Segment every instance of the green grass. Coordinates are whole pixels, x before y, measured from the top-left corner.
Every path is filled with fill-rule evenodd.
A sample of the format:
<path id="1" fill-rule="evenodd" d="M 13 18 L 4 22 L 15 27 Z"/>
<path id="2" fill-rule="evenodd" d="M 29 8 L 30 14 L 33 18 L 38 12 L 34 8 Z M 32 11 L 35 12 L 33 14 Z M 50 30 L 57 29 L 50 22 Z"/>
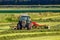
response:
<path id="1" fill-rule="evenodd" d="M 40 24 L 45 24 L 51 26 L 55 26 L 60 24 L 60 22 L 40 22 Z"/>
<path id="2" fill-rule="evenodd" d="M 58 36 L 59 35 L 55 36 L 57 35 L 53 36 L 47 36 L 37 37 L 27 38 L 17 39 L 13 39 L 16 40 L 60 40 L 60 35 Z"/>
<path id="3" fill-rule="evenodd" d="M 4 34 L 0 34 L 0 39 L 3 40 L 9 40 L 7 39 L 11 40 L 14 39 L 18 40 L 18 39 L 31 38 L 38 37 L 51 36 L 57 36 L 55 35 L 59 36 L 60 35 L 60 31 L 58 32 L 37 32 L 39 31 L 33 32 L 35 31 L 31 32 L 33 31 L 27 32 L 30 30 L 25 31 L 27 30 L 24 30 L 24 33 L 22 29 L 19 33 L 15 33 L 17 32 L 13 33 L 14 32 L 10 33 Z M 10 32 L 11 32 L 11 31 L 10 30 Z"/>
<path id="4" fill-rule="evenodd" d="M 49 30 L 48 29 L 44 29 L 40 30 L 42 29 L 38 29 L 26 30 L 13 30 L 9 29 L 9 26 L 3 26 L 1 27 L 0 28 L 0 40 L 37 40 L 35 39 L 40 40 L 38 39 L 45 40 L 55 40 L 53 39 L 58 40 L 60 40 L 59 36 L 60 38 L 60 30 L 53 30 L 55 27 L 54 28 Z M 50 23 L 49 22 L 49 24 L 50 24 Z M 6 25 L 6 24 L 5 23 L 5 25 Z M 59 28 L 59 27 L 58 26 L 58 28 Z"/>
<path id="5" fill-rule="evenodd" d="M 59 19 L 60 21 L 60 13 L 58 11 L 57 13 L 51 12 L 42 12 L 44 13 L 40 13 L 32 14 L 34 13 L 29 13 L 30 18 L 31 16 L 32 21 L 44 22 L 48 22 L 52 21 L 56 22 L 60 22 Z M 2 14 L 1 12 L 0 17 L 0 23 L 3 23 L 1 22 L 5 23 L 9 22 L 7 23 L 12 22 L 18 22 L 19 16 L 23 13 L 19 14 L 8 14 L 10 13 L 6 14 Z M 1 15 L 2 15 L 2 16 L 1 17 Z"/>
<path id="6" fill-rule="evenodd" d="M 40 21 L 35 21 L 38 22 L 39 24 L 45 24 L 51 26 L 51 29 L 49 30 L 49 29 L 31 29 L 31 30 L 11 30 L 9 26 L 16 25 L 18 21 L 18 18 L 20 16 L 20 14 L 0 14 L 0 40 L 60 40 L 60 22 L 58 22 L 56 21 L 56 22 L 51 22 L 50 20 L 49 22 L 40 22 Z M 42 13 L 39 14 L 39 13 L 38 14 L 29 14 L 31 16 L 32 20 L 39 20 L 41 17 L 42 19 L 49 19 L 49 18 L 56 19 L 60 20 L 59 18 L 60 18 L 60 13 L 56 13 L 56 14 L 55 13 L 52 13 L 50 12 L 50 13 L 49 12 L 47 12 L 46 14 L 45 13 L 42 14 Z M 49 13 L 48 15 L 47 13 Z M 1 16 L 1 15 L 3 15 Z M 50 13 L 51 13 L 51 14 Z M 35 17 L 34 16 L 35 16 Z M 11 19 L 11 20 L 10 20 Z M 15 20 L 15 21 L 14 21 Z"/>

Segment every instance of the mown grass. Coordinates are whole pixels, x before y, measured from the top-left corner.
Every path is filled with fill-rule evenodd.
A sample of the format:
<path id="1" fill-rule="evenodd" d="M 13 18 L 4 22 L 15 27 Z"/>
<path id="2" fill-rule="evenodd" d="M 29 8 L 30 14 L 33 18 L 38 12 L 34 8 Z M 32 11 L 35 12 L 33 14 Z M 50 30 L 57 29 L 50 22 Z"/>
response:
<path id="1" fill-rule="evenodd" d="M 40 12 L 42 13 L 35 13 L 37 14 L 31 13 L 26 13 L 31 17 L 32 21 L 43 22 L 53 22 L 51 21 L 55 22 L 59 22 L 60 18 L 60 12 L 55 13 L 57 12 L 53 13 L 55 12 L 42 12 L 44 13 Z M 10 13 L 6 14 L 2 14 L 1 12 L 0 17 L 0 23 L 4 23 L 11 22 L 18 22 L 19 18 L 19 15 L 20 17 L 22 13 L 18 14 L 17 13 L 15 14 L 8 14 Z M 1 17 L 1 15 L 2 15 L 2 16 Z"/>
<path id="2" fill-rule="evenodd" d="M 33 29 L 33 28 L 30 30 L 12 30 L 9 26 L 11 25 L 7 26 L 9 25 L 7 24 L 6 23 L 3 27 L 1 24 L 0 29 L 0 30 L 4 30 L 6 31 L 1 31 L 0 34 L 4 34 L 15 33 L 25 33 L 29 32 L 27 33 L 34 32 L 49 32 L 60 31 L 60 23 L 56 22 L 49 22 L 45 23 L 46 22 L 42 23 L 39 24 L 45 24 L 52 27 L 49 27 L 52 29 Z M 7 25 L 6 27 L 5 25 L 6 25 Z M 2 27 L 1 28 L 1 26 L 2 26 Z"/>
<path id="3" fill-rule="evenodd" d="M 48 29 L 32 29 L 32 30 L 11 30 L 11 29 L 7 29 L 8 30 L 4 29 L 4 28 L 2 29 L 2 30 L 0 30 L 1 32 L 0 32 L 0 38 L 1 40 L 13 40 L 13 39 L 16 39 L 17 40 L 18 39 L 19 40 L 19 39 L 30 38 L 32 37 L 34 38 L 34 37 L 42 37 L 43 36 L 44 37 L 44 36 L 53 36 L 54 35 L 55 36 L 55 35 L 60 35 L 60 30 L 56 30 L 56 29 L 50 29 L 49 31 Z M 57 27 L 57 26 L 56 26 Z M 59 27 L 58 28 L 59 28 Z M 3 29 L 4 29 L 4 30 Z M 2 30 L 3 30 L 3 31 Z"/>
<path id="4" fill-rule="evenodd" d="M 52 36 L 59 36 L 60 35 L 60 29 L 59 28 L 60 28 L 60 25 L 58 24 L 57 25 L 51 26 L 51 29 L 49 30 L 48 29 L 31 29 L 31 30 L 11 30 L 11 29 L 7 29 L 9 26 L 8 27 L 7 26 L 5 27 L 5 26 L 0 27 L 3 29 L 0 30 L 0 40 L 24 40 L 25 39 L 25 40 L 28 40 L 28 38 L 32 40 L 31 38 L 35 38 L 35 37 L 38 37 L 39 38 L 39 37 L 49 36 L 47 39 L 50 37 L 52 39 L 54 38 Z M 58 39 L 57 40 L 60 38 L 58 37 Z M 48 23 L 51 24 L 51 23 Z M 52 25 L 53 25 L 53 22 Z M 55 23 L 56 24 L 56 23 Z M 6 25 L 6 24 L 5 25 Z M 3 31 L 2 31 L 3 30 Z M 50 37 L 51 36 L 51 37 Z M 51 37 L 52 37 L 52 38 Z M 36 38 L 37 39 L 37 38 Z M 42 39 L 42 38 L 41 38 Z M 38 39 L 39 40 L 39 39 Z M 44 39 L 45 40 L 45 39 Z"/>
<path id="5" fill-rule="evenodd" d="M 18 17 L 20 16 L 20 14 L 1 14 L 2 16 L 0 18 L 1 23 L 0 23 L 0 40 L 30 40 L 31 39 L 31 40 L 36 40 L 37 39 L 37 40 L 52 40 L 53 39 L 53 40 L 59 40 L 60 38 L 59 37 L 60 37 L 60 22 L 57 22 L 57 20 L 56 20 L 56 22 L 51 22 L 50 20 L 48 23 L 47 20 L 46 20 L 46 22 L 42 22 L 40 20 L 41 17 L 42 19 L 48 19 L 51 18 L 51 19 L 57 19 L 60 20 L 59 18 L 60 18 L 59 14 L 60 15 L 60 13 L 56 14 L 54 13 L 54 14 L 51 14 L 49 13 L 48 15 L 47 14 L 42 14 L 40 13 L 40 14 L 29 14 L 31 16 L 32 20 L 38 20 L 39 19 L 39 21 L 35 21 L 41 24 L 45 24 L 51 26 L 51 29 L 12 30 L 12 29 L 11 30 L 9 26 L 11 26 L 11 25 L 16 25 L 18 21 L 17 20 L 18 20 Z M 12 22 L 15 22 L 12 24 Z M 56 18 L 55 16 L 57 16 Z M 58 37 L 56 38 L 56 36 Z M 36 16 L 36 15 L 38 15 Z M 37 18 L 39 18 L 37 19 Z M 35 17 L 34 17 L 35 16 Z M 35 18 L 36 18 L 36 19 Z M 5 23 L 4 23 L 5 22 Z M 44 38 L 44 39 L 43 39 Z M 54 39 L 55 38 L 55 39 Z"/>
<path id="6" fill-rule="evenodd" d="M 36 37 L 47 36 L 60 35 L 60 32 L 39 32 L 41 33 L 37 32 L 36 33 L 32 32 L 34 33 L 19 33 L 21 34 L 17 33 L 16 34 L 12 33 L 14 34 L 9 33 L 11 34 L 0 35 L 0 39 L 3 40 L 7 40 L 10 39 L 8 40 L 17 39 L 28 38 L 28 37 L 32 38 L 30 37 Z"/>
<path id="7" fill-rule="evenodd" d="M 39 37 L 35 37 L 29 38 L 31 37 L 27 38 L 17 39 L 12 39 L 15 40 L 60 40 L 60 35 L 58 36 L 59 35 L 55 36 L 57 35 L 53 36 L 45 36 Z"/>

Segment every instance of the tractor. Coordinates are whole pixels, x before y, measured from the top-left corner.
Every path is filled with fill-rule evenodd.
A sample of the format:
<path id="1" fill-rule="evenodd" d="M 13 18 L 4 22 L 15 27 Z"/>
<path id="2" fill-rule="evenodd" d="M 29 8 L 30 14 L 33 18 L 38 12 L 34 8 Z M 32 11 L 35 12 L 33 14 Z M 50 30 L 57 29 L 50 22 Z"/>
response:
<path id="1" fill-rule="evenodd" d="M 21 15 L 19 18 L 19 20 L 16 27 L 15 25 L 13 28 L 14 29 L 20 30 L 25 29 L 29 30 L 33 28 L 46 29 L 50 29 L 50 26 L 43 24 L 38 24 L 37 22 L 33 22 L 30 17 L 29 15 Z M 10 27 L 11 27 L 11 26 L 10 25 Z"/>
<path id="2" fill-rule="evenodd" d="M 20 29 L 21 30 L 26 28 L 27 30 L 31 29 L 30 23 L 31 25 L 31 20 L 30 16 L 26 15 L 22 15 L 19 20 L 17 26 L 18 31 Z"/>

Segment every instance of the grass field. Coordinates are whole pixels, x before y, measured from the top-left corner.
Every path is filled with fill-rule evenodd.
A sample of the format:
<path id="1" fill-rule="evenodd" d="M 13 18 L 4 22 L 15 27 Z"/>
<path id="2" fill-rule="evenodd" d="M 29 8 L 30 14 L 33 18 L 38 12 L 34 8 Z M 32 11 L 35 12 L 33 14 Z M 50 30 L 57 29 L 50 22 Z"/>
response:
<path id="1" fill-rule="evenodd" d="M 45 31 L 46 32 L 42 31 L 41 33 L 41 30 L 36 30 L 38 29 L 34 30 L 10 30 L 0 31 L 0 40 L 37 40 L 35 39 L 40 40 L 40 39 L 43 40 L 60 40 L 60 31 L 47 32 Z"/>
<path id="2" fill-rule="evenodd" d="M 19 18 L 20 14 L 0 14 L 0 40 L 60 40 L 60 12 L 57 12 L 57 13 L 52 13 L 52 12 L 43 12 L 43 13 L 36 13 L 36 14 L 35 13 L 32 13 L 32 14 L 30 13 L 30 14 L 28 14 L 31 18 L 34 21 L 38 22 L 39 24 L 45 24 L 51 26 L 51 29 L 12 30 L 9 26 L 11 26 L 11 25 L 16 25 L 18 21 L 18 18 Z M 22 13 L 21 13 L 22 14 Z M 12 24 L 13 23 L 13 24 Z"/>
<path id="3" fill-rule="evenodd" d="M 29 38 L 17 39 L 18 40 L 60 40 L 60 36 L 56 35 L 58 36 L 47 36 L 39 37 Z M 14 40 L 16 40 L 15 38 Z M 53 37 L 53 38 L 52 39 L 52 37 Z"/>

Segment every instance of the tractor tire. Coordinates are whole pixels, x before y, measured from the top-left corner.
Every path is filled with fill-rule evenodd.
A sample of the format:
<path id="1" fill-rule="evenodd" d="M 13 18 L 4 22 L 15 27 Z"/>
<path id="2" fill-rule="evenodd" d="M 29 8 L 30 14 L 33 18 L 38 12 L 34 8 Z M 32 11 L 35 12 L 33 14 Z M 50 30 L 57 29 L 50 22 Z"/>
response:
<path id="1" fill-rule="evenodd" d="M 17 30 L 22 30 L 22 26 L 19 24 L 17 24 Z"/>
<path id="2" fill-rule="evenodd" d="M 29 30 L 32 28 L 29 26 L 30 24 L 29 22 L 26 26 L 28 31 Z"/>

